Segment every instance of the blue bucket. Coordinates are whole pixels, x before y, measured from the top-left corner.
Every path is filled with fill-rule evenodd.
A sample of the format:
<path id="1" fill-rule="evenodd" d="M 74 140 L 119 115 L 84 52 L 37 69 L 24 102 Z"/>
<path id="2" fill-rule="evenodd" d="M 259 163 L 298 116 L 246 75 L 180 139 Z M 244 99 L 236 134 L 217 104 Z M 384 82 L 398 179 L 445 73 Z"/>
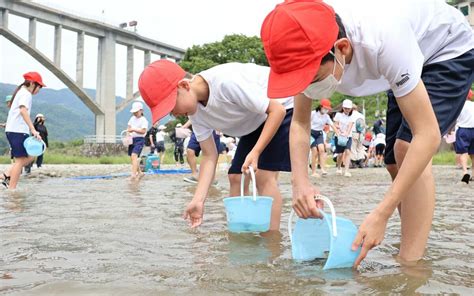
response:
<path id="1" fill-rule="evenodd" d="M 268 231 L 270 227 L 271 213 L 273 198 L 264 196 L 256 196 L 257 193 L 255 181 L 255 174 L 252 168 L 250 166 L 249 168 L 252 179 L 252 186 L 253 196 L 244 196 L 244 177 L 242 174 L 241 183 L 241 197 L 234 197 L 224 198 L 224 203 L 226 210 L 228 228 L 230 232 L 240 233 L 253 232 L 264 232 Z"/>
<path id="2" fill-rule="evenodd" d="M 33 136 L 29 136 L 23 143 L 23 145 L 28 155 L 36 157 L 41 155 L 45 152 L 46 148 L 46 146 L 43 140 L 39 140 Z"/>
<path id="3" fill-rule="evenodd" d="M 358 230 L 356 226 L 349 220 L 341 217 L 337 217 L 333 206 L 331 202 L 328 198 L 321 196 L 317 196 L 316 199 L 320 199 L 326 202 L 329 206 L 331 210 L 331 216 L 320 210 L 324 219 L 297 219 L 294 229 L 292 231 L 292 219 L 294 215 L 294 211 L 291 212 L 288 223 L 289 234 L 292 247 L 292 255 L 293 259 L 301 261 L 307 261 L 327 258 L 323 270 L 352 267 L 356 259 L 360 252 L 360 248 L 356 251 L 352 251 L 352 244 Z"/>
<path id="4" fill-rule="evenodd" d="M 338 136 L 337 139 L 337 145 L 340 146 L 346 146 L 349 139 L 348 137 L 342 136 Z"/>

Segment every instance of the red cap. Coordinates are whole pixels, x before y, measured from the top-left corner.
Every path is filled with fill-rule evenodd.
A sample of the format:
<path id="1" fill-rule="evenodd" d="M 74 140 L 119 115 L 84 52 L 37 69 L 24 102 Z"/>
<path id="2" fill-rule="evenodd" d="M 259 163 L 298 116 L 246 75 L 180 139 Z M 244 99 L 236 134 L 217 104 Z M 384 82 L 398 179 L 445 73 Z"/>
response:
<path id="1" fill-rule="evenodd" d="M 472 99 L 473 98 L 473 94 L 472 89 L 470 89 L 467 96 L 467 99 Z"/>
<path id="2" fill-rule="evenodd" d="M 372 139 L 372 135 L 370 131 L 367 131 L 365 135 L 365 140 L 370 141 Z"/>
<path id="3" fill-rule="evenodd" d="M 320 101 L 320 105 L 325 108 L 330 110 L 332 109 L 331 107 L 331 103 L 329 99 L 325 98 Z"/>
<path id="4" fill-rule="evenodd" d="M 38 84 L 42 87 L 46 87 L 47 86 L 43 83 L 41 75 L 37 72 L 28 72 L 23 75 L 23 77 L 25 80 L 34 82 Z"/>
<path id="5" fill-rule="evenodd" d="M 171 61 L 163 59 L 154 62 L 146 67 L 140 76 L 138 84 L 140 93 L 145 102 L 151 110 L 153 123 L 156 122 L 168 114 L 169 114 L 176 104 L 178 82 L 184 78 L 186 74 L 184 70 L 177 64 Z"/>
<path id="6" fill-rule="evenodd" d="M 281 98 L 295 95 L 302 92 L 312 81 L 319 69 L 323 57 L 328 54 L 337 39 L 339 28 L 336 22 L 335 13 L 331 6 L 316 0 L 293 0 L 279 4 L 264 20 L 261 30 L 261 37 L 266 55 L 271 68 L 268 86 L 268 98 Z"/>

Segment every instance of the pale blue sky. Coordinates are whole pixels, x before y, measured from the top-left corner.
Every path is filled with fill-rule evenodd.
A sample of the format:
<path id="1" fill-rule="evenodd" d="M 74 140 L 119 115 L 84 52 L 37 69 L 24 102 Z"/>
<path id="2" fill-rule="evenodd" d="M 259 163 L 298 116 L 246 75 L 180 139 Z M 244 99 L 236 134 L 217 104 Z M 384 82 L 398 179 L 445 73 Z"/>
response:
<path id="1" fill-rule="evenodd" d="M 75 14 L 83 17 L 96 19 L 113 25 L 132 20 L 138 20 L 138 32 L 144 36 L 179 47 L 186 48 L 195 44 L 201 44 L 221 40 L 225 34 L 239 33 L 247 35 L 259 35 L 261 23 L 274 6 L 284 0 L 241 0 L 237 1 L 215 0 L 177 0 L 169 1 L 157 0 L 153 1 L 139 0 L 130 1 L 94 0 L 71 1 L 57 0 L 37 1 L 36 2 Z M 17 84 L 22 81 L 22 73 L 33 70 L 41 72 L 47 85 L 56 89 L 65 87 L 58 79 L 27 54 L 4 38 L 0 36 L 0 81 L 8 83 Z M 96 80 L 97 41 L 91 38 L 86 38 L 85 69 L 85 88 L 95 88 Z M 75 54 L 76 38 L 74 33 L 63 30 L 62 57 L 62 67 L 71 77 L 75 77 Z M 54 29 L 50 26 L 38 24 L 37 46 L 43 53 L 52 58 Z M 117 95 L 125 96 L 125 63 L 126 51 L 125 47 L 119 46 L 117 50 L 117 74 L 116 78 Z M 14 16 L 10 16 L 9 23 L 9 28 L 22 37 L 27 39 L 28 33 L 28 21 Z M 136 54 L 135 79 L 135 90 L 137 79 L 143 68 L 143 55 L 140 51 Z"/>

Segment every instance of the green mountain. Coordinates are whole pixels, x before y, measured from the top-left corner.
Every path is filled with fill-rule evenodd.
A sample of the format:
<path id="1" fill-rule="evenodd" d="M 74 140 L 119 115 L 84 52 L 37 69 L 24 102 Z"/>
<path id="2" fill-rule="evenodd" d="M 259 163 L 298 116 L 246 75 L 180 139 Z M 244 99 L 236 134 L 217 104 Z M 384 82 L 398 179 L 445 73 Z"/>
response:
<path id="1" fill-rule="evenodd" d="M 45 124 L 48 129 L 50 141 L 68 141 L 76 139 L 81 139 L 87 135 L 91 135 L 95 133 L 95 118 L 93 113 L 68 89 L 57 90 L 45 88 L 41 90 L 39 94 L 34 96 L 31 113 L 33 120 L 37 113 L 45 114 L 46 120 Z M 17 86 L 13 85 L 0 83 L 0 122 L 5 122 L 7 118 L 8 110 L 3 102 L 6 95 L 12 94 Z M 124 110 L 117 114 L 116 121 L 117 133 L 126 128 L 130 115 L 129 110 L 131 106 L 127 106 Z M 4 132 L 0 132 L 0 151 L 5 151 L 8 145 Z M 87 89 L 86 91 L 91 97 L 95 97 L 95 90 Z M 116 97 L 117 105 L 125 99 L 121 97 Z M 150 122 L 151 117 L 148 108 L 145 115 Z"/>

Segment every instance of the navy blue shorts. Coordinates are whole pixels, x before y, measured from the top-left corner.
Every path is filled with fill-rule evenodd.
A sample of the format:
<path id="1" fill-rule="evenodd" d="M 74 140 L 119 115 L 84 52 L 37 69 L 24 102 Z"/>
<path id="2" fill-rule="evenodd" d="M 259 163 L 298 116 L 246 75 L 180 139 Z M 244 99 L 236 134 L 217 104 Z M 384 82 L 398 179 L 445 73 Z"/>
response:
<path id="1" fill-rule="evenodd" d="M 142 137 L 137 137 L 133 138 L 133 142 L 132 145 L 129 145 L 128 150 L 128 155 L 130 156 L 133 154 L 140 156 L 140 155 L 145 144 L 145 139 Z"/>
<path id="2" fill-rule="evenodd" d="M 289 134 L 292 116 L 293 114 L 293 109 L 288 109 L 282 122 L 276 133 L 261 154 L 258 163 L 258 169 L 270 171 L 291 171 L 291 165 L 289 149 Z M 240 138 L 232 164 L 228 171 L 228 174 L 241 174 L 241 169 L 248 154 L 252 150 L 259 138 L 264 126 L 265 122 L 251 133 Z"/>
<path id="3" fill-rule="evenodd" d="M 337 142 L 338 144 L 337 137 L 335 139 L 336 144 L 335 153 L 339 154 L 344 152 L 346 150 L 351 150 L 352 142 L 352 137 L 349 138 L 346 145 L 345 146 L 341 146 L 337 144 Z"/>
<path id="4" fill-rule="evenodd" d="M 27 157 L 28 157 L 28 154 L 23 144 L 26 139 L 31 135 L 24 133 L 6 132 L 7 139 L 8 139 L 11 150 L 11 154 L 14 158 Z"/>
<path id="5" fill-rule="evenodd" d="M 192 133 L 188 144 L 187 149 L 190 149 L 194 151 L 197 158 L 199 156 L 201 149 L 199 142 L 198 142 L 194 133 Z M 212 135 L 213 135 L 217 150 L 218 154 L 221 154 L 224 148 L 223 147 L 221 144 L 220 139 L 220 137 L 213 131 Z"/>
<path id="6" fill-rule="evenodd" d="M 321 131 L 311 130 L 311 135 L 314 139 L 314 140 L 311 144 L 311 148 L 317 147 L 318 145 L 323 144 L 324 144 L 324 138 L 323 131 Z"/>
<path id="7" fill-rule="evenodd" d="M 386 145 L 382 144 L 378 144 L 375 146 L 376 156 L 381 156 L 385 153 L 384 152 Z"/>
<path id="8" fill-rule="evenodd" d="M 421 77 L 427 91 L 435 114 L 437 119 L 441 135 L 445 135 L 455 124 L 457 118 L 461 112 L 469 90 L 474 80 L 474 49 L 471 50 L 453 59 L 423 66 Z M 411 131 L 406 121 L 403 117 L 392 91 L 387 91 L 388 98 L 387 111 L 385 162 L 387 164 L 395 164 L 394 147 L 396 139 L 400 139 L 411 143 L 412 136 Z"/>
<path id="9" fill-rule="evenodd" d="M 456 131 L 456 135 L 455 150 L 457 154 L 462 154 L 467 153 L 470 155 L 474 155 L 474 128 L 461 128 L 461 127 Z"/>
<path id="10" fill-rule="evenodd" d="M 160 141 L 155 143 L 155 148 L 158 153 L 160 153 L 165 152 L 166 148 L 165 150 L 165 145 L 164 141 Z"/>

